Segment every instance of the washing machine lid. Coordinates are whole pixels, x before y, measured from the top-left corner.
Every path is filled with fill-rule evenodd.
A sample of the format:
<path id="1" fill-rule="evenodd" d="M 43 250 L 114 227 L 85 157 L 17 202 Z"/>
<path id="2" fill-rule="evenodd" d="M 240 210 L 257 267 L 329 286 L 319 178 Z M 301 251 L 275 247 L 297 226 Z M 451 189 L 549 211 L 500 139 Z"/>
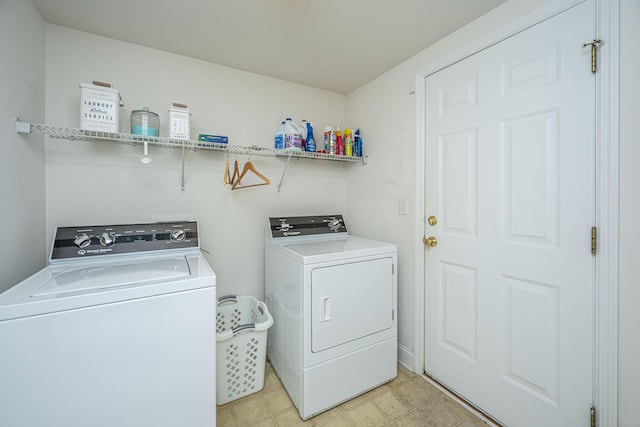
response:
<path id="1" fill-rule="evenodd" d="M 0 320 L 31 315 L 35 315 L 154 296 L 215 286 L 216 282 L 215 274 L 199 250 L 187 252 L 148 256 L 130 256 L 50 265 L 6 291 L 0 295 Z"/>
<path id="2" fill-rule="evenodd" d="M 397 249 L 395 245 L 354 236 L 343 236 L 342 238 L 332 239 L 327 239 L 309 240 L 292 243 L 285 243 L 279 245 L 285 253 L 299 262 L 305 264 L 334 261 L 343 259 L 394 253 Z"/>
<path id="3" fill-rule="evenodd" d="M 48 295 L 60 296 L 69 293 L 76 294 L 97 291 L 103 291 L 112 288 L 136 285 L 140 286 L 146 283 L 161 281 L 168 281 L 191 276 L 186 258 L 182 256 L 169 258 L 140 260 L 126 263 L 115 263 L 108 264 L 100 263 L 96 265 L 71 267 L 58 272 L 52 273 L 50 278 L 39 288 L 32 293 L 33 297 Z"/>

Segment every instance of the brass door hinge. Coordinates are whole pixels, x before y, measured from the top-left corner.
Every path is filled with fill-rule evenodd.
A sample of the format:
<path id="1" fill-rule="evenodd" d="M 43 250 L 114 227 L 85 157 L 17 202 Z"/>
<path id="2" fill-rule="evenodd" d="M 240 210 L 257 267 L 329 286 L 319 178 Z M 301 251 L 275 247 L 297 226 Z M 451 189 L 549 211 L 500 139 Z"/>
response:
<path id="1" fill-rule="evenodd" d="M 591 252 L 594 256 L 597 252 L 597 229 L 596 227 L 592 227 L 591 232 Z"/>
<path id="2" fill-rule="evenodd" d="M 595 39 L 591 42 L 587 43 L 583 43 L 582 47 L 585 48 L 583 47 L 591 46 L 591 69 L 592 73 L 595 73 L 597 69 L 597 46 L 603 42 L 599 39 Z"/>
<path id="3" fill-rule="evenodd" d="M 596 411 L 595 407 L 592 406 L 590 409 L 590 427 L 596 427 Z"/>

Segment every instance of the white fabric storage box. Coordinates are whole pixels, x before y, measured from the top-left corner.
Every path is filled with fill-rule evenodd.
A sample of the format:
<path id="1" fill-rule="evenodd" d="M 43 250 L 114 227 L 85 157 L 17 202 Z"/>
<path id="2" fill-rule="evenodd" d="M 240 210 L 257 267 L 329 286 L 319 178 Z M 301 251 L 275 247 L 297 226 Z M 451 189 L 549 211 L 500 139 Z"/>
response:
<path id="1" fill-rule="evenodd" d="M 80 84 L 81 96 L 80 128 L 84 130 L 97 131 L 115 133 L 119 132 L 119 108 L 124 105 L 122 101 L 118 90 L 114 89 L 111 84 L 93 81 L 92 84 L 84 83 Z"/>
<path id="2" fill-rule="evenodd" d="M 266 349 L 268 329 L 273 323 L 273 319 L 265 303 L 250 296 L 223 296 L 218 299 L 216 329 L 216 369 L 216 404 L 221 405 L 261 390 L 264 386 L 264 380 L 266 357 Z"/>

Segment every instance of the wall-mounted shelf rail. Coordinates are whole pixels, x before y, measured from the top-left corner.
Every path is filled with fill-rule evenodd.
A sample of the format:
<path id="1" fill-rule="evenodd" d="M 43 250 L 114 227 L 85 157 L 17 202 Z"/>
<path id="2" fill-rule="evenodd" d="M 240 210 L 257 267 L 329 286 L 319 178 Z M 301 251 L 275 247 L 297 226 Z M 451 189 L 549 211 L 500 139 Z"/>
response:
<path id="1" fill-rule="evenodd" d="M 255 145 L 251 146 L 244 146 L 229 144 L 222 144 L 191 140 L 180 140 L 161 137 L 151 137 L 129 134 L 86 130 L 75 128 L 53 126 L 44 124 L 37 124 L 21 121 L 17 118 L 15 128 L 17 133 L 42 133 L 54 138 L 61 139 L 87 141 L 109 141 L 132 145 L 136 145 L 141 143 L 145 145 L 145 156 L 147 144 L 171 148 L 178 148 L 182 150 L 182 177 L 181 188 L 184 192 L 184 153 L 185 149 L 199 150 L 199 149 L 225 152 L 229 154 L 241 155 L 275 157 L 286 157 L 287 161 L 278 186 L 279 192 L 291 158 L 303 158 L 349 162 L 360 162 L 365 165 L 368 161 L 367 156 L 360 157 L 310 152 L 295 150 L 289 150 L 261 147 Z"/>
<path id="2" fill-rule="evenodd" d="M 298 158 L 304 158 L 350 162 L 361 162 L 365 165 L 368 160 L 366 156 L 361 157 L 349 156 L 270 148 L 255 146 L 244 146 L 229 144 L 222 144 L 191 140 L 179 140 L 160 137 L 149 137 L 137 135 L 86 130 L 76 128 L 62 127 L 18 121 L 16 121 L 16 133 L 43 133 L 53 138 L 73 140 L 81 140 L 88 141 L 95 140 L 110 141 L 127 144 L 135 145 L 146 142 L 152 145 L 174 148 L 183 148 L 196 150 L 200 149 L 227 152 L 231 154 L 244 155 L 251 155 L 273 157 L 278 156 Z"/>

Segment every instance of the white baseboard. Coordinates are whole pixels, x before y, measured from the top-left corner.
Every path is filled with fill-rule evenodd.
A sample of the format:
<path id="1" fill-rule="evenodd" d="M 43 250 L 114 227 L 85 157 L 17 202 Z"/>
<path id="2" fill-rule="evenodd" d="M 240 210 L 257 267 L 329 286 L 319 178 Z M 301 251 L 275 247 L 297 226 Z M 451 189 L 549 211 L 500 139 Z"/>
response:
<path id="1" fill-rule="evenodd" d="M 410 371 L 414 373 L 414 352 L 400 344 L 398 344 L 398 349 L 397 353 L 398 357 L 398 362 L 404 367 Z M 416 372 L 417 374 L 421 374 L 421 372 Z"/>

